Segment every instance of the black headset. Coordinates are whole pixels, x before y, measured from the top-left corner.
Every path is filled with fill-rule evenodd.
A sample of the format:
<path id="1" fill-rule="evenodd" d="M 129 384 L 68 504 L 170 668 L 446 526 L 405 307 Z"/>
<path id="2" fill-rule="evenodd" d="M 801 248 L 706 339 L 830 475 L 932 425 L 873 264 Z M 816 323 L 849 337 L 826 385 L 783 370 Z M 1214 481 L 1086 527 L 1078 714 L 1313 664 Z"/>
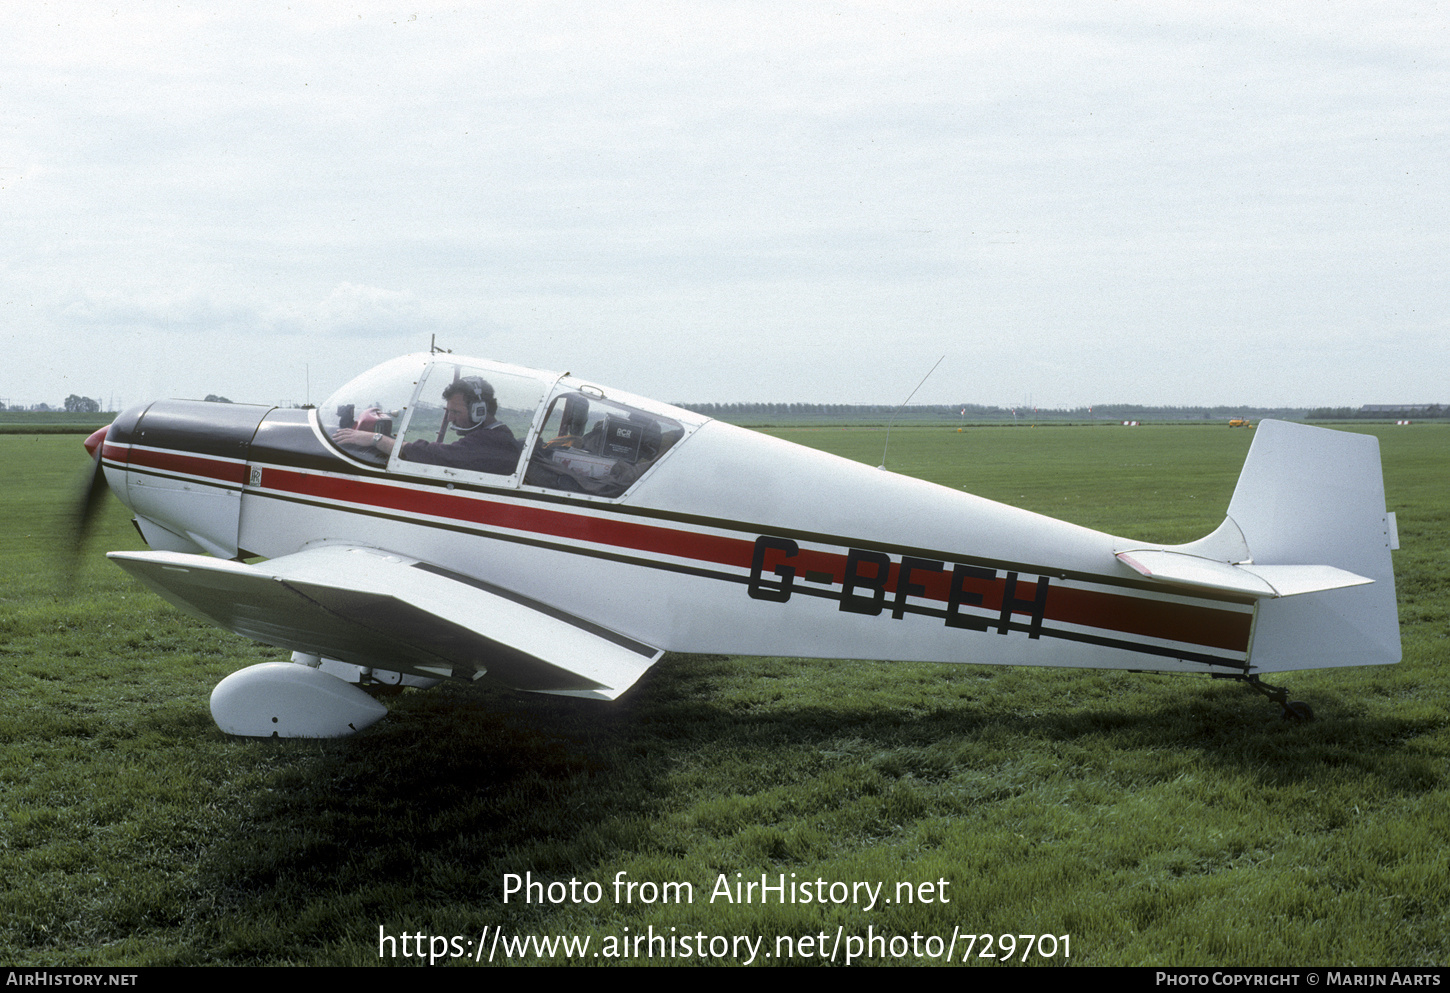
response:
<path id="1" fill-rule="evenodd" d="M 469 394 L 478 399 L 467 406 L 471 422 L 470 427 L 462 430 L 472 430 L 482 425 L 487 419 L 490 413 L 490 407 L 496 407 L 493 388 L 481 376 L 465 376 L 455 382 L 463 384 Z"/>

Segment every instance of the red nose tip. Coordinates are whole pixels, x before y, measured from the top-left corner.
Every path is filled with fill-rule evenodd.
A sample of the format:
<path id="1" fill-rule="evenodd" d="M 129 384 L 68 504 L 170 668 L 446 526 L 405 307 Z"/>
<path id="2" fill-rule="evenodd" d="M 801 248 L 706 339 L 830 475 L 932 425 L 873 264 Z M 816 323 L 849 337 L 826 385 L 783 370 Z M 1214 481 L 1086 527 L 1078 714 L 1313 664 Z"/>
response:
<path id="1" fill-rule="evenodd" d="M 97 450 L 104 441 L 107 433 L 109 429 L 109 425 L 97 430 L 87 437 L 84 443 L 86 449 L 92 458 L 95 458 Z"/>

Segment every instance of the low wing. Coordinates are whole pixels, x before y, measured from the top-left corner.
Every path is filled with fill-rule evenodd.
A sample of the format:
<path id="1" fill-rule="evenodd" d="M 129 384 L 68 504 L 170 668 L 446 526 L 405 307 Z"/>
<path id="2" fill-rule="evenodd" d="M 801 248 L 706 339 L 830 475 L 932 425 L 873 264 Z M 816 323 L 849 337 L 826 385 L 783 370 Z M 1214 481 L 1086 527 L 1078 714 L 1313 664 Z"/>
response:
<path id="1" fill-rule="evenodd" d="M 252 565 L 176 552 L 113 552 L 107 556 L 181 610 L 233 632 L 269 644 L 361 665 L 431 676 L 475 678 L 485 673 L 520 690 L 612 700 L 626 691 L 664 652 L 509 590 L 394 553 L 358 546 L 324 545 Z"/>

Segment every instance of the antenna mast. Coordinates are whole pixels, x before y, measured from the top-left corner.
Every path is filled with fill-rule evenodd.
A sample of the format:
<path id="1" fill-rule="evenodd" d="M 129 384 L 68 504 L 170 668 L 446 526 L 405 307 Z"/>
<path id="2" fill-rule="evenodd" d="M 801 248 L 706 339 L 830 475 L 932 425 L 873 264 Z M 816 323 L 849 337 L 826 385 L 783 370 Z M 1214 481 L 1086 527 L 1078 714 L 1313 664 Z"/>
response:
<path id="1" fill-rule="evenodd" d="M 892 415 L 889 420 L 886 440 L 883 449 L 883 457 L 878 469 L 885 470 L 886 466 L 886 457 L 889 446 L 890 432 L 895 417 L 906 405 L 945 358 L 944 354 L 931 368 L 928 372 Z"/>

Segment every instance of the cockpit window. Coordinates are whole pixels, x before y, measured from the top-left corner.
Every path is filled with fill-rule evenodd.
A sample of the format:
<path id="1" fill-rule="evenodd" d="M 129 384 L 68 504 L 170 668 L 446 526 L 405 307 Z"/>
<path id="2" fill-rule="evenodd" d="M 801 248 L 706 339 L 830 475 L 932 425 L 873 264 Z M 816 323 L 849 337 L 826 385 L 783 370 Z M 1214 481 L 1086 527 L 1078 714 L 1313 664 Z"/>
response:
<path id="1" fill-rule="evenodd" d="M 395 470 L 411 472 L 420 465 L 500 476 L 511 476 L 517 471 L 522 450 L 547 387 L 541 379 L 500 370 L 439 361 L 428 373 L 395 451 Z"/>
<path id="2" fill-rule="evenodd" d="M 580 390 L 573 390 L 554 397 L 529 461 L 524 481 L 527 485 L 613 497 L 622 494 L 686 433 L 679 421 Z"/>

